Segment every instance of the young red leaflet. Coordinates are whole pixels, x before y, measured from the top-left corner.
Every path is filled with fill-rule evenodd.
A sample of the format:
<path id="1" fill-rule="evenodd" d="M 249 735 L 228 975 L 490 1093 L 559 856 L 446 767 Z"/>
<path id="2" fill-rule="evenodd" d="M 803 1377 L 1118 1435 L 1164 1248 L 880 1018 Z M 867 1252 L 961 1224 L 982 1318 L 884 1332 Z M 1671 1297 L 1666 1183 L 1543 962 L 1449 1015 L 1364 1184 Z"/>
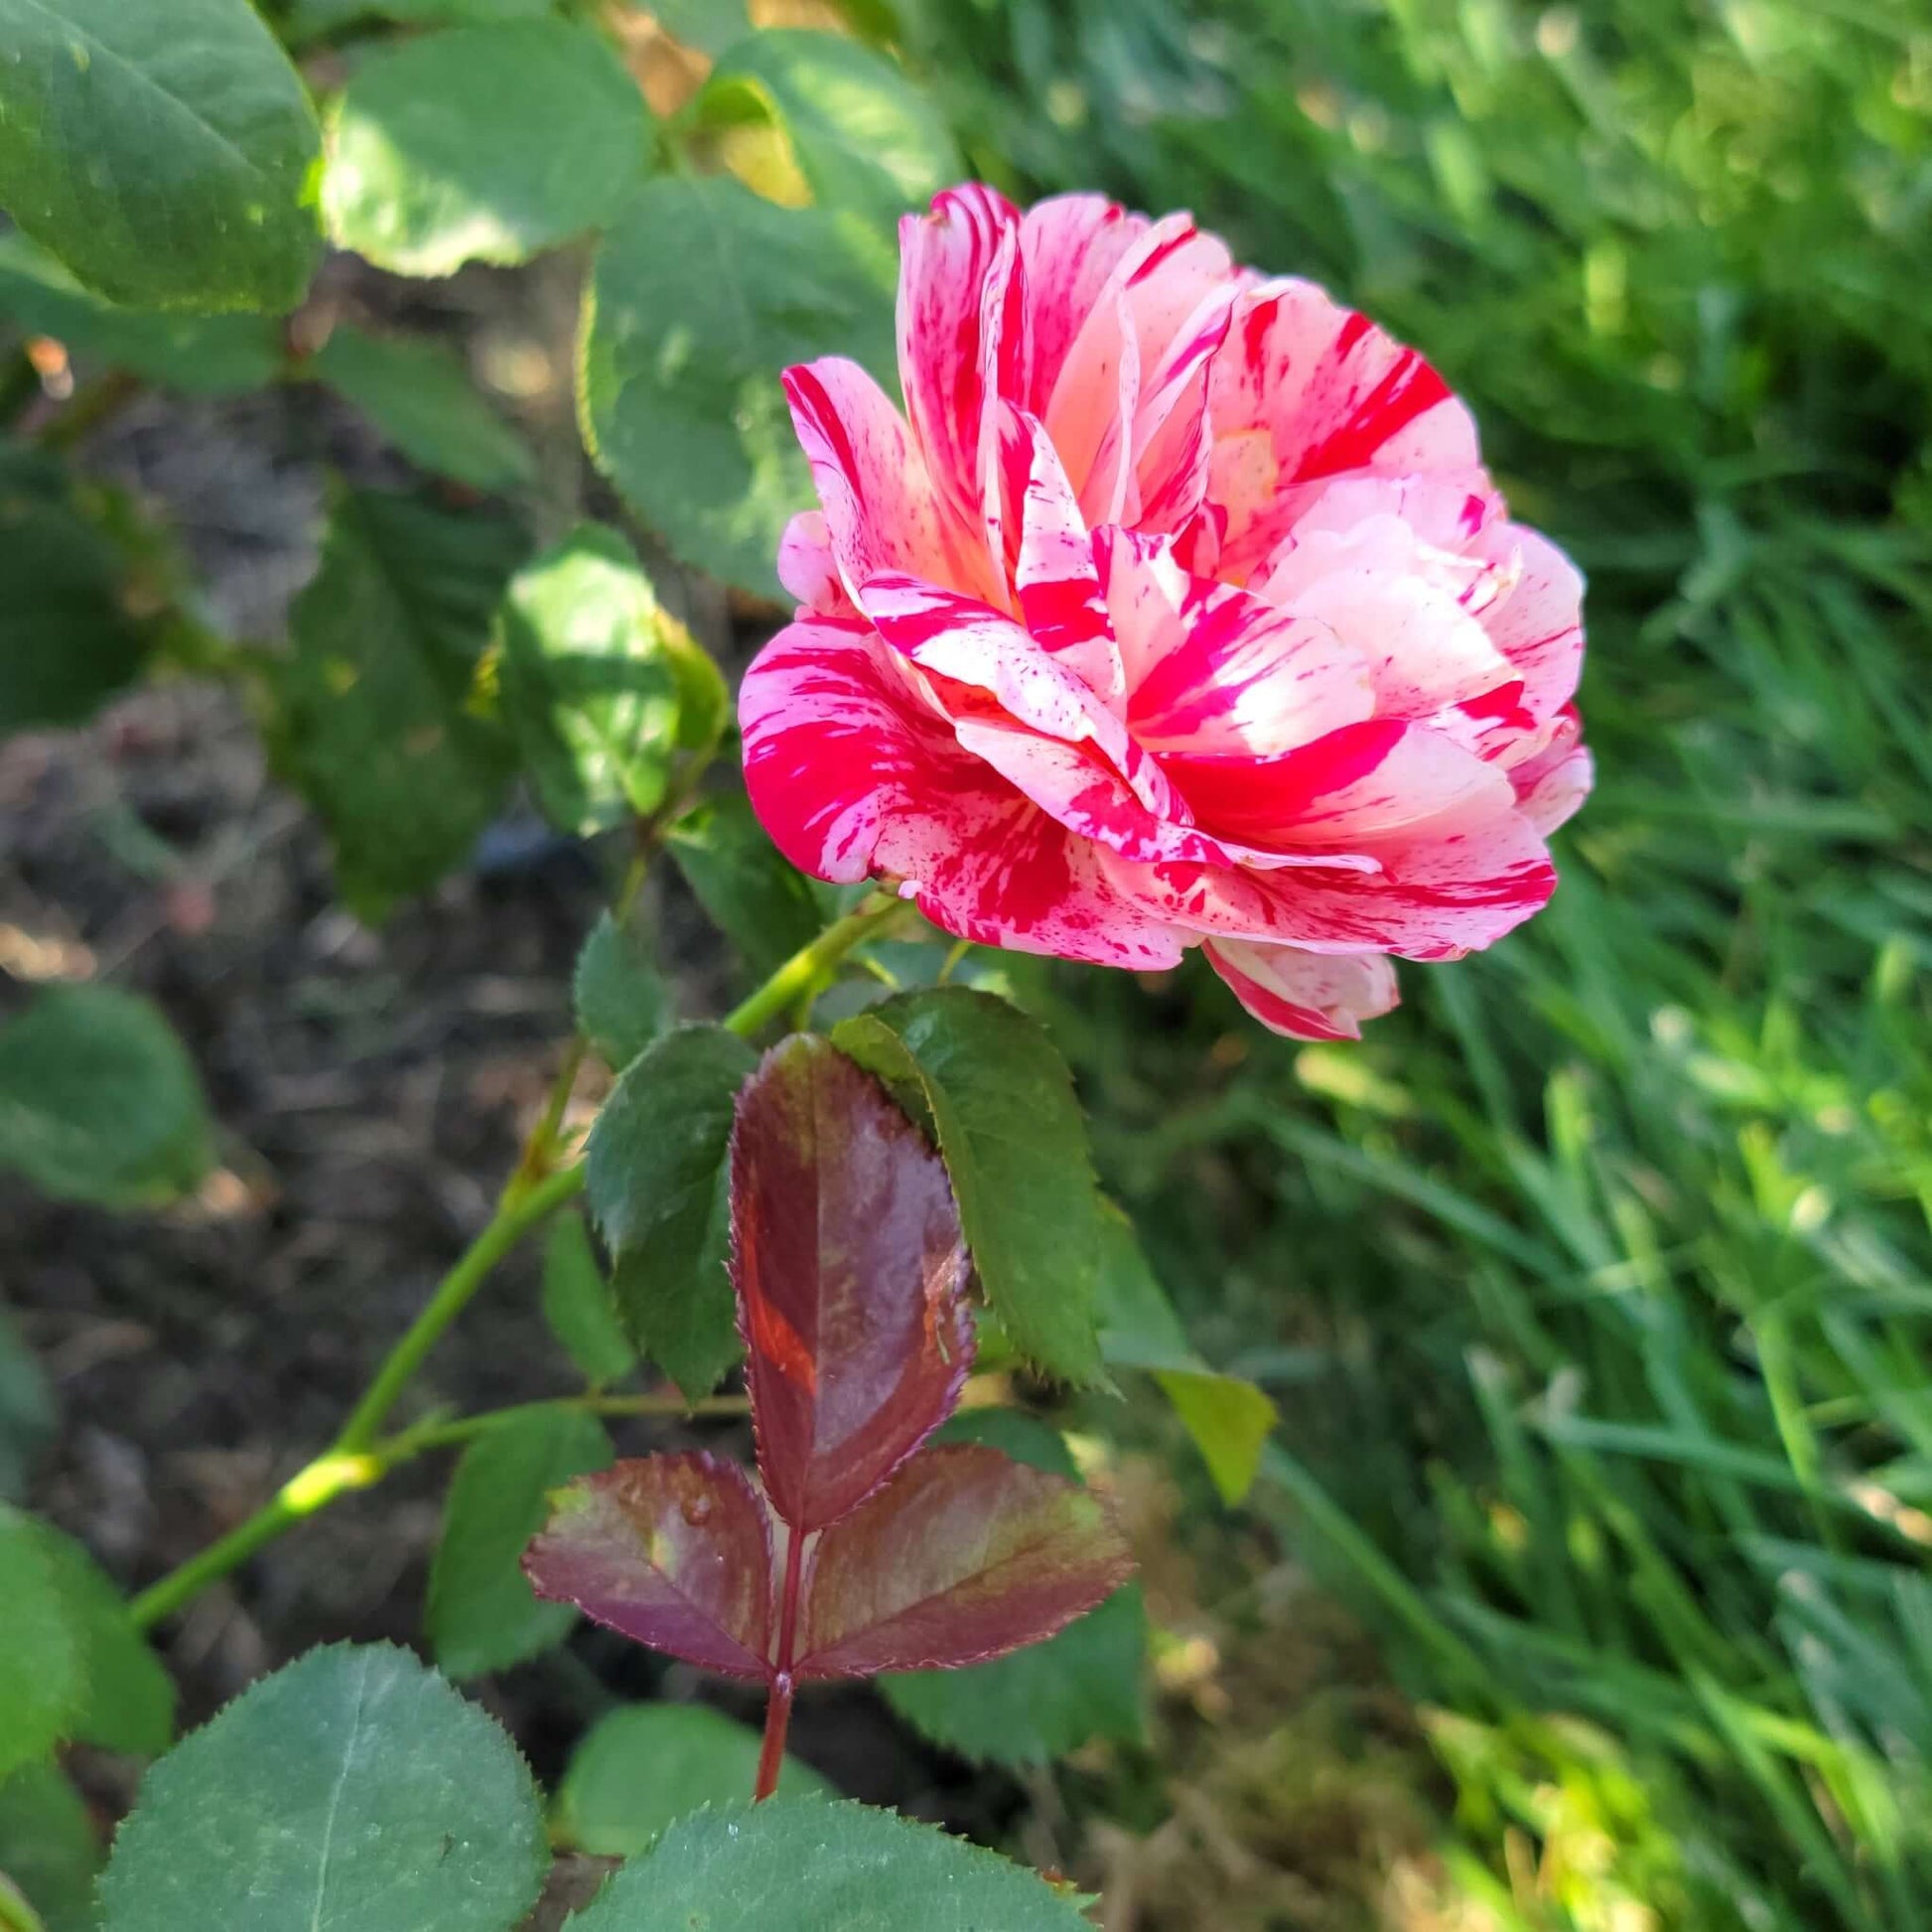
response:
<path id="1" fill-rule="evenodd" d="M 733 1272 L 748 1350 L 759 1472 L 777 1516 L 807 1533 L 835 1521 L 875 1490 L 951 1412 L 970 1365 L 974 1333 L 962 1294 L 967 1265 L 956 1207 L 941 1160 L 875 1080 L 822 1038 L 798 1035 L 774 1048 L 739 1096 L 732 1157 Z"/>

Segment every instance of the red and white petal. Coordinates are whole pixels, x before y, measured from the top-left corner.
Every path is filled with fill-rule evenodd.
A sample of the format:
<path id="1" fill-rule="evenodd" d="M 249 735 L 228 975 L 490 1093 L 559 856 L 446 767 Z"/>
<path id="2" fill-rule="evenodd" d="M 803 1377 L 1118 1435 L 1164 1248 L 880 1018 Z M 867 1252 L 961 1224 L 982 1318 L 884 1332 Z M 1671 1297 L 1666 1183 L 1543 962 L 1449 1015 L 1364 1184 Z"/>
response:
<path id="1" fill-rule="evenodd" d="M 1242 938 L 1328 953 L 1374 950 L 1422 960 L 1448 959 L 1492 944 L 1546 903 L 1557 882 L 1542 841 L 1520 813 L 1511 812 L 1448 834 L 1379 846 L 1375 872 L 1344 870 L 1340 864 L 1268 872 L 1183 865 L 1124 867 L 1123 885 L 1150 912 L 1207 936 Z"/>
<path id="2" fill-rule="evenodd" d="M 937 486 L 959 520 L 976 527 L 981 513 L 981 432 L 989 355 L 997 364 L 999 347 L 984 341 L 989 310 L 996 327 L 1006 313 L 1004 295 L 1014 273 L 1019 214 L 1001 195 L 976 183 L 937 195 L 930 214 L 903 217 L 899 229 L 901 260 L 897 307 L 897 340 L 900 378 L 913 431 Z M 1004 251 L 997 293 L 991 286 Z"/>
<path id="3" fill-rule="evenodd" d="M 850 618 L 857 613 L 846 592 L 831 545 L 828 523 L 821 510 L 805 510 L 791 516 L 781 537 L 777 560 L 777 575 L 782 586 L 794 597 L 804 614 Z"/>
<path id="4" fill-rule="evenodd" d="M 1097 696 L 1073 667 L 1043 649 L 1020 626 L 987 605 L 909 578 L 883 575 L 870 583 L 861 604 L 887 643 L 931 677 L 982 692 L 1011 719 L 1042 735 L 1074 743 L 1089 742 L 1117 769 L 1152 813 L 1165 821 L 1186 817 L 1156 761 L 1135 743 L 1122 720 Z"/>
<path id="5" fill-rule="evenodd" d="M 1042 421 L 1067 353 L 1122 259 L 1137 245 L 1151 223 L 1096 195 L 1072 195 L 1048 199 L 1033 206 L 1021 220 L 1021 248 L 1033 347 L 1033 365 L 1028 392 L 1017 400 Z"/>
<path id="6" fill-rule="evenodd" d="M 1593 785 L 1593 760 L 1581 742 L 1581 721 L 1574 707 L 1567 706 L 1554 721 L 1547 745 L 1533 757 L 1508 769 L 1522 814 L 1547 838 L 1582 806 Z"/>
<path id="7" fill-rule="evenodd" d="M 976 782 L 978 767 L 958 747 L 947 725 L 920 702 L 897 663 L 866 624 L 805 620 L 784 628 L 759 653 L 742 680 L 739 707 L 747 789 L 758 816 L 787 859 L 808 874 L 840 883 L 860 882 L 879 869 L 874 853 L 882 828 L 897 817 L 948 811 L 961 786 Z M 952 817 L 951 836 L 970 836 L 970 822 L 962 808 Z"/>
<path id="8" fill-rule="evenodd" d="M 1209 494 L 1230 512 L 1222 568 L 1237 579 L 1259 565 L 1317 492 L 1310 486 L 1360 469 L 1400 474 L 1470 469 L 1480 461 L 1474 422 L 1428 361 L 1308 282 L 1288 280 L 1265 284 L 1244 295 L 1210 377 L 1209 406 L 1218 439 Z"/>
<path id="9" fill-rule="evenodd" d="M 796 432 L 809 464 L 842 580 L 855 603 L 866 581 L 884 571 L 909 572 L 948 581 L 982 581 L 986 569 L 971 573 L 903 420 L 869 372 L 847 358 L 831 357 L 786 369 L 783 380 Z"/>
<path id="10" fill-rule="evenodd" d="M 1475 540 L 1475 552 L 1513 571 L 1513 588 L 1480 617 L 1489 636 L 1523 682 L 1525 707 L 1540 721 L 1554 716 L 1574 695 L 1581 675 L 1584 641 L 1582 622 L 1583 576 L 1561 549 L 1539 533 L 1523 525 L 1492 524 Z"/>
<path id="11" fill-rule="evenodd" d="M 1507 775 L 1435 731 L 1398 721 L 1373 719 L 1346 726 L 1273 759 L 1185 754 L 1164 756 L 1162 765 L 1200 826 L 1213 834 L 1267 848 L 1379 852 L 1383 845 L 1508 816 L 1516 801 Z"/>
<path id="12" fill-rule="evenodd" d="M 1203 950 L 1216 973 L 1225 981 L 1249 1013 L 1277 1034 L 1308 1040 L 1359 1039 L 1362 1022 L 1383 1016 L 1398 1004 L 1399 992 L 1392 961 L 1383 953 L 1318 954 L 1297 948 L 1224 939 L 1206 941 Z"/>
<path id="13" fill-rule="evenodd" d="M 1224 340 L 1239 290 L 1231 280 L 1213 285 L 1178 331 L 1145 382 L 1134 429 L 1136 483 L 1140 504 L 1137 526 L 1148 531 L 1178 531 L 1195 515 L 1207 491 L 1212 450 L 1212 428 L 1207 409 L 1208 368 Z"/>
<path id="14" fill-rule="evenodd" d="M 977 943 L 1137 970 L 1164 970 L 1179 963 L 1185 938 L 1173 925 L 1119 890 L 1105 848 L 1068 830 L 981 764 L 976 779 L 962 782 L 945 803 L 957 810 L 896 816 L 883 827 L 876 848 L 877 871 L 902 880 L 901 891 L 940 928 Z"/>
<path id="15" fill-rule="evenodd" d="M 1138 741 L 1160 757 L 1172 754 L 1268 759 L 1369 718 L 1375 710 L 1374 692 L 1363 657 L 1322 622 L 1277 607 L 1214 579 L 1183 577 L 1129 559 L 1117 562 L 1113 581 L 1121 583 L 1139 569 L 1152 577 L 1152 592 L 1140 595 L 1129 581 L 1130 620 L 1140 626 L 1136 654 L 1139 681 L 1129 697 L 1128 721 Z"/>
<path id="16" fill-rule="evenodd" d="M 999 476 L 1003 519 L 1010 533 L 1011 573 L 1026 629 L 1043 648 L 1068 662 L 1102 701 L 1113 706 L 1123 695 L 1123 677 L 1097 571 L 1092 540 L 1056 452 L 1038 421 L 1010 404 L 1002 403 Z"/>
<path id="17" fill-rule="evenodd" d="M 1044 418 L 1048 435 L 1077 493 L 1080 510 L 1089 527 L 1137 522 L 1133 434 L 1141 392 L 1141 352 L 1126 298 L 1117 287 L 1105 292 L 1069 352 Z"/>

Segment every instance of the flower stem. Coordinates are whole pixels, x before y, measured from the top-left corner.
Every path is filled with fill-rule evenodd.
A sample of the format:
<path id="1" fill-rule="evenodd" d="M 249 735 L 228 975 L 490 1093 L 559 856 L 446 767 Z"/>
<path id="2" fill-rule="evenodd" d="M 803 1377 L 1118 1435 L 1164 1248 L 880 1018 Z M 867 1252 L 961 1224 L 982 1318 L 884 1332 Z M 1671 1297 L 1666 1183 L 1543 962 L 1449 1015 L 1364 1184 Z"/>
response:
<path id="1" fill-rule="evenodd" d="M 798 999 L 813 989 L 845 955 L 899 908 L 900 901 L 885 892 L 871 894 L 859 906 L 822 932 L 818 937 L 774 970 L 770 977 L 726 1018 L 722 1025 L 741 1035 L 750 1035 L 787 1010 Z"/>
<path id="2" fill-rule="evenodd" d="M 519 1414 L 555 1404 L 528 1404 L 380 1439 L 382 1425 L 438 1341 L 469 1304 L 493 1268 L 530 1230 L 583 1190 L 583 1163 L 544 1173 L 556 1150 L 556 1131 L 582 1059 L 581 1041 L 567 1056 L 547 1107 L 488 1222 L 443 1278 L 429 1302 L 389 1352 L 330 1448 L 307 1463 L 271 1501 L 137 1596 L 130 1607 L 137 1628 L 153 1627 L 294 1524 L 351 1490 L 368 1487 L 416 1452 L 461 1443 Z M 844 956 L 898 908 L 897 898 L 879 892 L 785 962 L 722 1023 L 729 1030 L 748 1036 L 817 985 Z M 692 1405 L 670 1395 L 568 1397 L 566 1404 L 599 1415 L 743 1414 L 742 1398 L 718 1398 Z M 785 1716 L 777 1722 L 781 1754 Z"/>

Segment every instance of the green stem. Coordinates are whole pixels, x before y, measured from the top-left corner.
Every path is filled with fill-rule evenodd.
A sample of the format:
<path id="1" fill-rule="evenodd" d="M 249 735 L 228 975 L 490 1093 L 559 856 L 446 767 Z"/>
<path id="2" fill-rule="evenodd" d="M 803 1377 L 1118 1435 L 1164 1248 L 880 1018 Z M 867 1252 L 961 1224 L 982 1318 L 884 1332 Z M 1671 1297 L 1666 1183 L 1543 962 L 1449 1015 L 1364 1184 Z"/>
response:
<path id="1" fill-rule="evenodd" d="M 820 981 L 846 954 L 898 909 L 900 901 L 883 891 L 873 895 L 773 971 L 770 977 L 724 1020 L 725 1029 L 748 1036 L 789 1009 L 795 1001 L 815 989 Z"/>
<path id="2" fill-rule="evenodd" d="M 393 1348 L 341 1432 L 334 1452 L 351 1455 L 366 1450 L 373 1443 L 384 1420 L 437 1341 L 471 1300 L 496 1262 L 509 1252 L 527 1231 L 582 1189 L 585 1178 L 580 1163 L 546 1176 L 499 1203 L 493 1218 L 442 1281 L 431 1300 Z"/>
<path id="3" fill-rule="evenodd" d="M 135 1598 L 131 1607 L 136 1626 L 146 1629 L 178 1609 L 284 1530 L 345 1494 L 376 1483 L 402 1460 L 431 1449 L 456 1445 L 513 1418 L 554 1404 L 528 1404 L 380 1439 L 381 1427 L 430 1352 L 477 1293 L 492 1268 L 536 1225 L 583 1190 L 585 1176 L 582 1162 L 545 1174 L 539 1169 L 554 1151 L 556 1130 L 581 1058 L 581 1050 L 566 1059 L 546 1114 L 488 1223 L 443 1278 L 430 1301 L 391 1350 L 331 1447 L 304 1466 L 269 1503 Z M 722 1023 L 740 1035 L 750 1035 L 817 986 L 846 954 L 898 908 L 897 897 L 877 893 L 784 963 Z M 597 1415 L 723 1415 L 744 1413 L 743 1398 L 725 1397 L 692 1404 L 664 1395 L 597 1396 L 562 1399 L 564 1404 Z"/>

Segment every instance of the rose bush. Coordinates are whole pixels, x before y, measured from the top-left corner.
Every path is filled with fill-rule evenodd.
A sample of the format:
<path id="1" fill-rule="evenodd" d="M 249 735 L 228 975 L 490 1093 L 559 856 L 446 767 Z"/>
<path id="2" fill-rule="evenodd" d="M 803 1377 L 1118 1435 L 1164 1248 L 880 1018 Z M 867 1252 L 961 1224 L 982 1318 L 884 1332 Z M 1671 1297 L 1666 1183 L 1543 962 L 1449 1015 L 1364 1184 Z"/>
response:
<path id="1" fill-rule="evenodd" d="M 947 931 L 977 941 L 1134 969 L 1170 968 L 1196 942 L 1249 1010 L 1274 1030 L 1303 1037 L 1351 1036 L 1398 998 L 1390 956 L 1439 961 L 1490 944 L 1541 907 L 1556 884 L 1544 839 L 1587 795 L 1591 771 L 1572 700 L 1582 660 L 1581 578 L 1560 549 L 1507 516 L 1467 411 L 1426 361 L 1306 281 L 1257 275 L 1183 213 L 1152 221 L 1093 196 L 1048 200 L 1023 215 L 994 191 L 972 184 L 902 221 L 897 337 L 905 415 L 856 362 L 832 356 L 787 371 L 787 394 L 821 502 L 786 531 L 779 574 L 801 609 L 747 673 L 740 702 L 749 792 L 767 829 L 794 864 L 828 881 L 888 878 Z"/>

